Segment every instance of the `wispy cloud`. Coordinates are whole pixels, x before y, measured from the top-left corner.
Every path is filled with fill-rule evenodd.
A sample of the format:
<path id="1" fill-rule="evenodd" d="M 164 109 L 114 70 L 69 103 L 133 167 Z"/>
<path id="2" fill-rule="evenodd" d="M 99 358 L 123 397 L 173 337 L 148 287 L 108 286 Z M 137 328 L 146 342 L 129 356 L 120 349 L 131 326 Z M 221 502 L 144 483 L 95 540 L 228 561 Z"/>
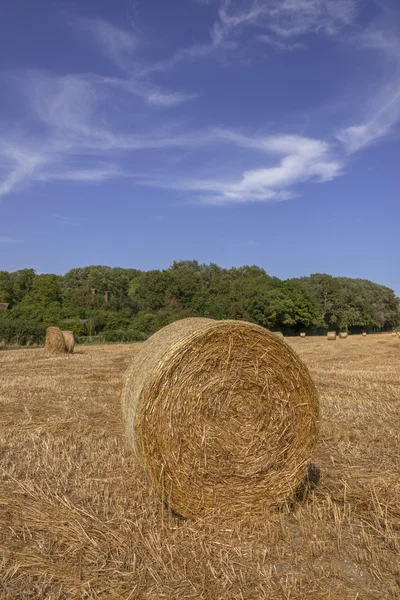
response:
<path id="1" fill-rule="evenodd" d="M 210 204 L 231 204 L 249 202 L 275 202 L 289 199 L 298 194 L 299 185 L 308 182 L 327 182 L 342 174 L 342 164 L 339 158 L 335 157 L 333 149 L 327 142 L 298 136 L 273 136 L 266 138 L 247 138 L 238 134 L 225 132 L 226 138 L 237 141 L 241 140 L 246 147 L 251 146 L 271 156 L 281 157 L 279 161 L 271 166 L 245 171 L 236 179 L 183 179 L 175 184 L 169 184 L 151 179 L 143 180 L 144 184 L 169 187 L 183 191 L 197 193 L 200 202 Z M 224 132 L 218 132 L 220 136 Z"/>
<path id="2" fill-rule="evenodd" d="M 0 243 L 3 244 L 7 244 L 22 243 L 22 240 L 16 239 L 15 239 L 8 237 L 0 236 Z"/>
<path id="3" fill-rule="evenodd" d="M 205 4 L 217 6 L 217 17 L 211 29 L 208 40 L 179 50 L 167 59 L 147 65 L 142 65 L 142 72 L 166 71 L 188 60 L 218 56 L 222 50 L 226 52 L 238 49 L 254 38 L 263 41 L 280 50 L 291 50 L 304 47 L 304 43 L 298 42 L 289 43 L 288 40 L 310 33 L 316 33 L 337 36 L 348 26 L 353 23 L 357 10 L 357 0 L 211 0 Z"/>
<path id="4" fill-rule="evenodd" d="M 344 145 L 349 154 L 353 153 L 378 141 L 385 136 L 387 136 L 400 119 L 400 80 L 396 91 L 386 90 L 375 99 L 374 103 L 378 105 L 369 117 L 363 122 L 342 129 L 337 133 L 337 137 Z"/>
<path id="5" fill-rule="evenodd" d="M 142 132 L 125 132 L 100 118 L 104 96 L 85 80 L 77 76 L 55 77 L 36 72 L 31 74 L 28 97 L 33 100 L 33 114 L 45 128 L 45 134 L 40 143 L 27 145 L 25 141 L 14 141 L 0 147 L 0 154 L 9 160 L 10 166 L 0 191 L 4 195 L 25 182 L 32 181 L 44 182 L 57 180 L 99 183 L 115 177 L 132 177 L 139 183 L 183 190 L 200 197 L 201 201 L 216 204 L 223 204 L 258 201 L 278 201 L 290 198 L 298 193 L 297 187 L 302 183 L 329 181 L 341 174 L 342 165 L 340 158 L 336 157 L 330 145 L 326 141 L 291 135 L 258 136 L 224 128 L 214 128 L 199 130 L 182 130 L 167 126 L 162 129 Z M 245 170 L 234 177 L 204 178 L 193 177 L 189 180 L 182 174 L 172 182 L 157 180 L 152 176 L 139 175 L 121 164 L 121 156 L 130 156 L 133 151 L 153 150 L 153 161 L 156 151 L 166 149 L 182 149 L 194 152 L 206 147 L 219 146 L 255 153 L 254 164 L 260 164 L 260 156 L 267 156 L 267 165 Z M 81 157 L 85 157 L 85 166 L 80 165 Z M 113 152 L 116 161 L 110 161 Z"/>
<path id="6" fill-rule="evenodd" d="M 102 19 L 72 18 L 73 25 L 89 32 L 104 54 L 124 73 L 124 77 L 86 76 L 91 84 L 115 86 L 141 98 L 150 106 L 169 107 L 183 103 L 196 97 L 197 93 L 185 93 L 175 90 L 168 90 L 149 81 L 147 76 L 151 72 L 152 68 L 143 68 L 137 54 L 141 44 L 141 38 L 140 34 L 131 21 L 131 30 L 124 30 Z"/>
<path id="7" fill-rule="evenodd" d="M 51 213 L 50 216 L 55 220 L 61 224 L 67 225 L 70 226 L 78 226 L 79 224 L 79 220 L 75 217 L 67 216 L 54 213 Z"/>
<path id="8" fill-rule="evenodd" d="M 269 34 L 262 34 L 257 36 L 257 40 L 273 47 L 281 51 L 288 52 L 300 49 L 305 48 L 305 44 L 300 42 L 292 43 L 287 42 L 275 37 L 275 38 Z"/>
<path id="9" fill-rule="evenodd" d="M 243 202 L 276 202 L 301 194 L 302 184 L 328 182 L 342 174 L 347 155 L 357 151 L 389 134 L 400 118 L 400 44 L 395 34 L 386 35 L 386 23 L 361 30 L 352 27 L 359 4 L 354 0 L 210 0 L 206 3 L 215 9 L 215 20 L 205 40 L 181 49 L 161 61 L 146 61 L 141 57 L 142 37 L 133 24 L 123 30 L 101 19 L 79 21 L 81 29 L 88 31 L 96 43 L 118 69 L 117 76 L 92 73 L 56 75 L 37 70 L 13 75 L 24 92 L 30 113 L 23 135 L 9 134 L 0 141 L 0 197 L 30 182 L 46 182 L 60 180 L 72 182 L 99 183 L 115 178 L 129 178 L 143 184 L 179 190 L 205 203 L 228 204 Z M 394 65 L 391 81 L 376 94 L 364 109 L 357 107 L 358 120 L 350 117 L 339 130 L 334 126 L 332 134 L 341 144 L 314 136 L 281 134 L 278 126 L 271 127 L 272 135 L 254 135 L 253 131 L 224 127 L 195 127 L 188 122 L 178 125 L 168 118 L 153 119 L 164 112 L 162 108 L 176 106 L 194 98 L 195 94 L 162 87 L 153 82 L 152 73 L 166 71 L 188 60 L 194 61 L 223 53 L 235 53 L 252 40 L 265 43 L 282 51 L 301 49 L 305 42 L 301 36 L 312 33 L 330 36 L 350 44 L 355 37 L 362 51 L 383 52 L 384 64 Z M 200 158 L 191 175 L 185 171 L 156 177 L 154 173 L 164 173 L 161 155 L 178 150 L 195 155 L 205 148 L 220 150 L 222 146 L 228 159 L 219 169 L 207 172 Z M 151 168 L 136 168 L 136 157 L 144 155 L 151 150 Z M 228 163 L 232 153 L 245 159 L 235 170 Z M 115 105 L 130 107 L 122 120 L 121 112 L 109 109 Z"/>
<path id="10" fill-rule="evenodd" d="M 155 86 L 147 82 L 142 81 L 134 76 L 124 79 L 112 77 L 102 77 L 92 78 L 92 83 L 105 87 L 114 87 L 144 99 L 149 106 L 162 107 L 172 107 L 196 98 L 199 94 L 195 93 L 185 93 L 177 91 L 172 91 Z"/>
<path id="11" fill-rule="evenodd" d="M 399 32 L 393 29 L 394 25 L 386 19 L 378 22 L 358 32 L 350 39 L 345 40 L 350 44 L 355 45 L 364 50 L 380 54 L 380 79 L 368 80 L 367 99 L 365 92 L 361 89 L 362 101 L 357 107 L 358 119 L 350 125 L 342 128 L 337 132 L 336 136 L 344 145 L 348 154 L 356 152 L 380 140 L 389 134 L 400 120 L 400 37 Z"/>
<path id="12" fill-rule="evenodd" d="M 229 246 L 229 248 L 233 248 L 252 247 L 261 245 L 257 242 L 253 241 L 246 241 L 248 242 L 243 242 L 232 244 L 234 245 Z"/>
<path id="13" fill-rule="evenodd" d="M 74 18 L 73 23 L 74 25 L 78 24 L 81 28 L 89 31 L 97 42 L 103 53 L 119 66 L 120 68 L 125 69 L 129 68 L 132 61 L 132 55 L 139 46 L 139 35 L 131 22 L 131 31 L 123 30 L 104 20 L 99 18 L 93 20 L 81 18 L 79 19 Z"/>
<path id="14" fill-rule="evenodd" d="M 39 174 L 37 175 L 36 179 L 43 182 L 59 180 L 92 183 L 103 182 L 113 178 L 126 176 L 125 174 L 119 167 L 112 165 L 101 164 L 96 167 L 90 168 L 64 168 L 62 171 L 58 170 L 56 165 L 53 169 L 44 170 Z"/>
<path id="15" fill-rule="evenodd" d="M 29 150 L 26 143 L 15 144 L 4 142 L 0 142 L 0 156 L 2 168 L 0 172 L 0 197 L 7 194 L 22 182 L 32 178 L 37 169 L 46 162 L 45 156 L 38 152 L 33 150 Z"/>

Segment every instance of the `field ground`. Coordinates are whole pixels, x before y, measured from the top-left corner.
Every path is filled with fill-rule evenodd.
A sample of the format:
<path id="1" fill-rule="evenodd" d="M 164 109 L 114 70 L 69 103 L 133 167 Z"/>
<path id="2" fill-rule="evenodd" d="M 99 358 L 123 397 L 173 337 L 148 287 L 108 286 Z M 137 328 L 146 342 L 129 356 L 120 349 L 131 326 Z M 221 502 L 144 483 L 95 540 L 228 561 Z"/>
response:
<path id="1" fill-rule="evenodd" d="M 270 518 L 237 522 L 184 521 L 170 514 L 154 497 L 123 438 L 119 400 L 121 376 L 139 345 L 79 346 L 74 355 L 58 358 L 45 358 L 42 350 L 0 351 L 0 600 L 38 599 L 193 600 L 315 599 L 338 600 L 400 599 L 400 339 L 384 334 L 329 342 L 324 338 L 288 339 L 310 369 L 321 395 L 322 418 L 320 440 L 312 460 L 321 470 L 321 480 L 305 501 L 271 513 Z"/>

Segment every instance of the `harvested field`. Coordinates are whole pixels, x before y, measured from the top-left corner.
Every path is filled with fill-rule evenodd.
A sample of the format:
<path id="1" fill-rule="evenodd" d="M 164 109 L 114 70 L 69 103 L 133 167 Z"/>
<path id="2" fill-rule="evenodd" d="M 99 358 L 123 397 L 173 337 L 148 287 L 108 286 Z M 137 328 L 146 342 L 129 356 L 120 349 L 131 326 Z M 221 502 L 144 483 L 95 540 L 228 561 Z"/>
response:
<path id="1" fill-rule="evenodd" d="M 320 439 L 312 460 L 322 472 L 316 489 L 296 505 L 272 511 L 269 518 L 183 520 L 170 513 L 156 498 L 124 439 L 120 405 L 120 379 L 139 345 L 77 347 L 74 355 L 47 358 L 42 350 L 0 351 L 0 596 L 1 600 L 38 599 L 192 600 L 319 599 L 341 600 L 398 599 L 400 592 L 400 340 L 389 335 L 350 336 L 344 344 L 326 344 L 326 338 L 285 338 L 308 366 L 320 392 L 322 417 Z"/>

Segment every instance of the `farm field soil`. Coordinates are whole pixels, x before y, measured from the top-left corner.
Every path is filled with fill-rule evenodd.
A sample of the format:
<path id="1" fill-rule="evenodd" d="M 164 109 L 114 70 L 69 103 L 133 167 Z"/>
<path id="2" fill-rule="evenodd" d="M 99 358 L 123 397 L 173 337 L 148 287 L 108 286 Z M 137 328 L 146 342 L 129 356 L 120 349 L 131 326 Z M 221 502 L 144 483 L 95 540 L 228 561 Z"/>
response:
<path id="1" fill-rule="evenodd" d="M 321 412 L 320 440 L 311 459 L 321 473 L 319 484 L 307 497 L 262 519 L 185 521 L 170 513 L 155 497 L 125 441 L 120 412 L 121 377 L 140 345 L 77 346 L 75 354 L 47 359 L 42 350 L 0 351 L 0 600 L 41 599 L 192 600 L 301 600 L 339 600 L 400 599 L 400 339 L 383 334 L 332 341 L 319 337 L 286 339 L 308 366 L 320 392 Z"/>

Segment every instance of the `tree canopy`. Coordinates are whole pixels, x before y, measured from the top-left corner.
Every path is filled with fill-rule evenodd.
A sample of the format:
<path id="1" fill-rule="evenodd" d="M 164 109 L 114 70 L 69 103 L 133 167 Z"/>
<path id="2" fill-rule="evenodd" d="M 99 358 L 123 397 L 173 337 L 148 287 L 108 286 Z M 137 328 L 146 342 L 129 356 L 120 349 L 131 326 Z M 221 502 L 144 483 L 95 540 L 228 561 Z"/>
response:
<path id="1" fill-rule="evenodd" d="M 51 325 L 72 329 L 79 336 L 102 335 L 109 340 L 141 339 L 174 320 L 188 316 L 201 316 L 219 319 L 246 319 L 273 330 L 280 330 L 287 334 L 295 334 L 299 332 L 322 333 L 328 329 L 343 330 L 354 332 L 391 330 L 400 324 L 400 301 L 391 289 L 367 280 L 336 277 L 326 274 L 316 274 L 296 279 L 281 280 L 268 274 L 258 266 L 246 266 L 224 269 L 213 263 L 207 265 L 188 260 L 174 262 L 168 269 L 147 271 L 104 266 L 91 266 L 72 269 L 62 276 L 51 274 L 36 274 L 33 269 L 25 269 L 14 272 L 0 271 L 0 302 L 9 303 L 10 309 L 0 312 L 0 340 L 2 328 L 18 333 L 18 327 L 23 328 L 25 339 L 30 326 L 36 333 Z M 109 292 L 109 302 L 105 297 L 104 292 Z"/>

